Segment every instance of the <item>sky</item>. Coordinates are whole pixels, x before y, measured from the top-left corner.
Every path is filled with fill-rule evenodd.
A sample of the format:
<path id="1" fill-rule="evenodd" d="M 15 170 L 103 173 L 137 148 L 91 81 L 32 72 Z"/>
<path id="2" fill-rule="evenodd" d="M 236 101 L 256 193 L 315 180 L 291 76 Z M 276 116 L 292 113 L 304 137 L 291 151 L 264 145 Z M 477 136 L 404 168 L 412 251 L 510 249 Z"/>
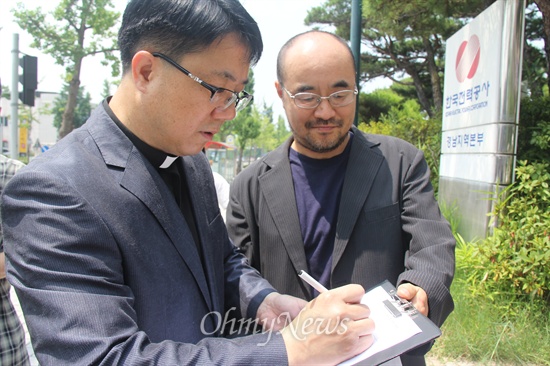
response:
<path id="1" fill-rule="evenodd" d="M 325 0 L 241 0 L 242 4 L 257 22 L 261 31 L 264 43 L 264 52 L 258 64 L 254 67 L 255 85 L 255 103 L 260 106 L 264 103 L 273 106 L 275 121 L 278 115 L 284 116 L 284 110 L 275 90 L 274 83 L 276 79 L 276 57 L 281 46 L 290 38 L 295 35 L 312 28 L 304 25 L 304 20 L 310 8 L 324 4 Z M 11 9 L 15 8 L 18 0 L 0 0 L 0 67 L 0 76 L 3 85 L 11 86 L 13 37 L 14 32 L 19 34 L 19 52 L 38 57 L 38 91 L 58 92 L 62 89 L 64 70 L 62 66 L 56 65 L 52 57 L 30 47 L 32 40 L 31 36 L 19 28 L 13 20 Z M 98 104 L 101 100 L 104 79 L 112 80 L 110 68 L 101 65 L 102 56 L 85 57 L 81 74 L 81 84 L 91 96 L 93 102 Z M 60 1 L 23 0 L 26 9 L 34 9 L 40 6 L 45 11 L 51 11 Z M 116 10 L 122 13 L 127 0 L 112 0 Z"/>

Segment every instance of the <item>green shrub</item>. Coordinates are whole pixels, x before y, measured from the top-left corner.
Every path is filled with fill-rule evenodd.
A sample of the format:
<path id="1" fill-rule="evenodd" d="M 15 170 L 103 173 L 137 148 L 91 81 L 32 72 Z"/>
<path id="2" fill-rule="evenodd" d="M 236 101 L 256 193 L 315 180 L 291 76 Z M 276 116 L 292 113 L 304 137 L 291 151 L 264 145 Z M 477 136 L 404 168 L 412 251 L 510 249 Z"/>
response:
<path id="1" fill-rule="evenodd" d="M 443 200 L 438 202 L 442 214 L 450 224 L 451 230 L 456 239 L 457 247 L 463 243 L 464 243 L 464 239 L 462 237 L 458 232 L 459 227 L 461 219 L 456 201 L 449 203 Z"/>
<path id="2" fill-rule="evenodd" d="M 451 291 L 455 304 L 455 309 L 443 325 L 442 336 L 436 342 L 428 357 L 439 359 L 439 364 L 454 364 L 458 361 L 464 361 L 468 364 L 491 365 L 550 365 L 550 305 L 540 301 L 531 301 L 530 296 L 510 296 L 506 294 L 483 293 L 478 286 L 471 286 L 471 278 L 474 272 L 481 272 L 483 277 L 482 259 L 476 252 L 480 242 L 469 243 L 463 241 L 460 235 L 456 234 L 457 243 L 456 254 L 457 268 Z M 487 301 L 491 297 L 496 301 Z"/>
<path id="3" fill-rule="evenodd" d="M 425 157 L 431 172 L 431 182 L 434 188 L 436 195 L 438 190 L 440 153 L 441 149 L 441 116 L 432 119 L 428 118 L 422 111 L 420 105 L 414 100 L 407 100 L 400 105 L 391 107 L 388 113 L 380 115 L 380 122 L 372 121 L 369 123 L 362 123 L 357 127 L 362 131 L 373 134 L 391 135 L 402 139 L 414 145 L 424 152 Z"/>
<path id="4" fill-rule="evenodd" d="M 404 98 L 391 89 L 387 88 L 385 89 L 377 89 L 370 93 L 360 93 L 359 97 L 358 112 L 360 121 L 368 123 L 379 120 L 380 116 L 389 112 L 392 107 L 398 106 L 402 103 Z"/>
<path id="5" fill-rule="evenodd" d="M 535 98 L 525 98 L 521 100 L 519 126 L 517 146 L 517 156 L 518 160 L 527 160 L 530 162 L 546 162 L 550 161 L 550 96 L 546 96 Z"/>
<path id="6" fill-rule="evenodd" d="M 543 299 L 546 303 L 550 298 L 550 230 L 550 177 L 549 164 L 545 163 L 528 164 L 524 161 L 518 163 L 516 170 L 516 182 L 506 189 L 500 194 L 493 213 L 493 218 L 498 224 L 492 235 L 475 245 L 471 254 L 472 258 L 467 264 L 470 268 L 469 281 L 480 294 L 494 299 L 504 294 L 508 300 L 511 296 L 515 299 L 527 297 L 534 300 Z"/>

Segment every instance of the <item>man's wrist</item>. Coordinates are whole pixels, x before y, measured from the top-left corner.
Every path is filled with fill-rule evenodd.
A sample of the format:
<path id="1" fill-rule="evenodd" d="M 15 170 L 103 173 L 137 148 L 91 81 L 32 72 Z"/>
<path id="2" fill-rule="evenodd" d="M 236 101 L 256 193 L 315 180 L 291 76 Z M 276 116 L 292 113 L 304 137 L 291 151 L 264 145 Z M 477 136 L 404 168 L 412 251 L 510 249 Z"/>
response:
<path id="1" fill-rule="evenodd" d="M 258 310 L 260 309 L 260 305 L 265 301 L 266 297 L 272 293 L 276 293 L 276 290 L 275 290 L 271 288 L 266 288 L 268 289 L 264 289 L 259 292 L 254 297 L 250 302 L 247 309 L 247 318 L 255 319 L 256 318 L 260 318 L 262 314 L 258 314 Z"/>

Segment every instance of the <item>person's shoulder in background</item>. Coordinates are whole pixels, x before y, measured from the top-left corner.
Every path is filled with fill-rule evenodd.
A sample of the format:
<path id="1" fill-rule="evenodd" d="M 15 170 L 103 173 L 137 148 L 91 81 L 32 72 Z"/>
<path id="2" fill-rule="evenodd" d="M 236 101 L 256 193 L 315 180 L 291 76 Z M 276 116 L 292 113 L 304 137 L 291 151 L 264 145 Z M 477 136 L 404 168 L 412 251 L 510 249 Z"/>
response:
<path id="1" fill-rule="evenodd" d="M 0 155 L 0 193 L 1 193 L 5 185 L 15 174 L 19 169 L 25 166 L 25 164 L 18 160 L 9 158 L 4 155 Z"/>

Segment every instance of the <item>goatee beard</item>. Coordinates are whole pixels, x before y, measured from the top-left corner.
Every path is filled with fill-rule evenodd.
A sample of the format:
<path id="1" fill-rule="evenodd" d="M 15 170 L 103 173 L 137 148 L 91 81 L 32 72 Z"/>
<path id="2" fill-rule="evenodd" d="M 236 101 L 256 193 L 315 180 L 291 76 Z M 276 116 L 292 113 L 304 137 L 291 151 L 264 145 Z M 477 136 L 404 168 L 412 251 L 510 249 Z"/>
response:
<path id="1" fill-rule="evenodd" d="M 323 144 L 311 138 L 306 134 L 305 136 L 298 136 L 293 130 L 295 142 L 307 149 L 313 152 L 318 153 L 327 153 L 335 150 L 339 148 L 346 139 L 348 135 L 347 133 L 342 134 L 342 136 L 338 136 L 335 141 L 328 141 L 328 144 Z M 321 119 L 307 121 L 305 124 L 306 129 L 309 130 L 316 127 L 329 125 L 332 126 L 336 126 L 339 128 L 343 126 L 343 121 L 334 119 L 326 120 Z"/>

